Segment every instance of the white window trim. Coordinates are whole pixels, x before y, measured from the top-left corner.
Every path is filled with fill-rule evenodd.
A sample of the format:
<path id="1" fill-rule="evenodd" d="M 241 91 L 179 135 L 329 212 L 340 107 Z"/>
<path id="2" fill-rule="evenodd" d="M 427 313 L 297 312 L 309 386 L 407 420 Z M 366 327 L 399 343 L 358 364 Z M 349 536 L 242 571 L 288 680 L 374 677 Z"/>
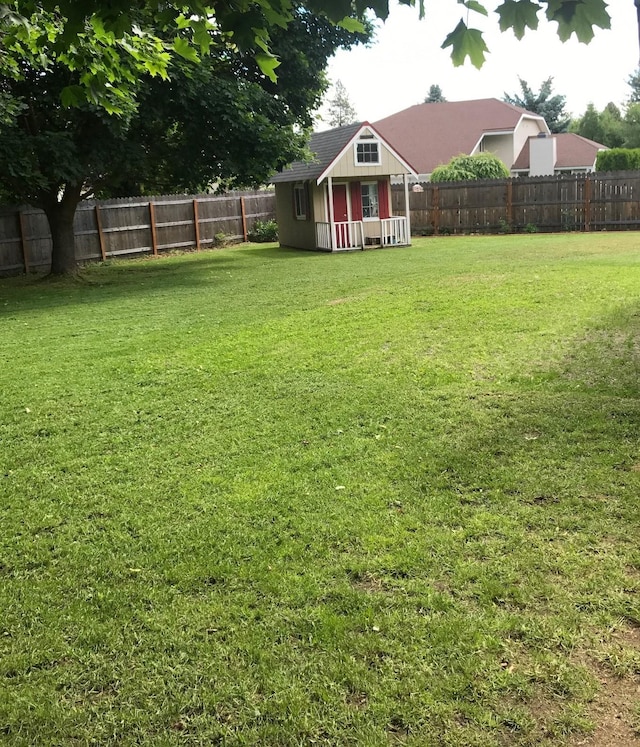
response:
<path id="1" fill-rule="evenodd" d="M 357 167 L 376 167 L 381 165 L 381 141 L 374 138 L 361 138 L 354 143 L 354 165 Z M 376 162 L 362 162 L 358 160 L 358 145 L 363 144 L 377 144 L 377 153 L 378 157 Z"/>
<path id="2" fill-rule="evenodd" d="M 363 222 L 378 221 L 380 220 L 380 203 L 378 181 L 368 181 L 366 182 L 361 182 L 361 201 L 362 199 L 362 187 L 371 185 L 375 185 L 376 189 L 377 201 L 377 209 L 378 215 L 371 217 L 364 217 L 364 207 L 362 204 L 361 208 L 363 216 L 362 218 Z"/>
<path id="3" fill-rule="evenodd" d="M 294 206 L 294 212 L 296 220 L 303 221 L 307 220 L 308 207 L 308 199 L 304 183 L 294 184 L 293 190 Z M 304 212 L 300 213 L 298 211 L 298 205 L 304 208 Z M 296 193 L 301 192 L 301 198 L 297 198 Z"/>

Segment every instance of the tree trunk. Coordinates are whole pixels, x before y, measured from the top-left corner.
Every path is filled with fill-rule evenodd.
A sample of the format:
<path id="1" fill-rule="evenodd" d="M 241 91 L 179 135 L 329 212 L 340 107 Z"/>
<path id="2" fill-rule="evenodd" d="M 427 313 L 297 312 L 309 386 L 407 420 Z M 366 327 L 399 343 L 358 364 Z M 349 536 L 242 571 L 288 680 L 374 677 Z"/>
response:
<path id="1" fill-rule="evenodd" d="M 60 275 L 72 273 L 77 267 L 75 251 L 74 219 L 77 206 L 80 200 L 81 186 L 71 185 L 66 185 L 61 199 L 51 196 L 41 202 L 48 220 L 52 239 L 52 251 L 51 274 Z"/>

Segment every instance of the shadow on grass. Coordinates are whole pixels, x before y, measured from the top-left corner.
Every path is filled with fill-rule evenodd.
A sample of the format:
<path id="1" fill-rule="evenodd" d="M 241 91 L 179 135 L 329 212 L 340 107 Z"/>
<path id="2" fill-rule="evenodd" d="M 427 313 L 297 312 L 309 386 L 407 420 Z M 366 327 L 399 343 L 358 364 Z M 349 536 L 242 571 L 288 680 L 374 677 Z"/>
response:
<path id="1" fill-rule="evenodd" d="M 615 314 L 597 322 L 567 345 L 566 355 L 548 367 L 538 366 L 527 375 L 517 375 L 499 385 L 462 390 L 425 392 L 422 401 L 425 415 L 414 419 L 416 453 L 408 455 L 409 473 L 424 486 L 425 495 L 433 491 L 445 494 L 452 508 L 466 516 L 482 510 L 522 523 L 523 537 L 534 524 L 536 532 L 555 524 L 590 533 L 593 547 L 619 542 L 621 546 L 601 552 L 620 557 L 620 568 L 631 562 L 630 553 L 640 562 L 635 550 L 640 524 L 640 508 L 636 497 L 640 492 L 640 310 L 634 305 L 619 309 Z M 618 614 L 637 603 L 631 595 L 617 598 Z"/>

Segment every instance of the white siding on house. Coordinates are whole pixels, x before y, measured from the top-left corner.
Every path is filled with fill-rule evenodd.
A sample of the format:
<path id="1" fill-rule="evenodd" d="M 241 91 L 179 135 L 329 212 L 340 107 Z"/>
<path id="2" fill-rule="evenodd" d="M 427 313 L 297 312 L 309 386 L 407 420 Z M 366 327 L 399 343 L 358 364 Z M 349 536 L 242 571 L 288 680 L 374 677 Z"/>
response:
<path id="1" fill-rule="evenodd" d="M 513 143 L 514 151 L 512 160 L 507 165 L 510 169 L 517 158 L 529 137 L 535 137 L 541 132 L 548 132 L 548 129 L 542 121 L 529 118 L 523 118 L 514 132 L 513 139 Z"/>
<path id="2" fill-rule="evenodd" d="M 512 133 L 506 133 L 497 135 L 485 134 L 480 144 L 472 153 L 487 152 L 495 155 L 510 169 L 518 153 L 514 154 L 513 137 Z"/>

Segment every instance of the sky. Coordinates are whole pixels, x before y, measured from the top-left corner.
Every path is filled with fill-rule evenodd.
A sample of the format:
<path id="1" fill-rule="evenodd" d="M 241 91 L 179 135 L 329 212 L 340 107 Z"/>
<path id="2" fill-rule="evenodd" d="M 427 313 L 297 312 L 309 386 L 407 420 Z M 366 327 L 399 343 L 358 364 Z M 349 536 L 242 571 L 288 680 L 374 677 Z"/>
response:
<path id="1" fill-rule="evenodd" d="M 375 121 L 423 101 L 433 83 L 439 85 L 448 101 L 495 97 L 501 99 L 505 93 L 520 93 L 519 77 L 523 78 L 536 93 L 544 80 L 553 76 L 553 92 L 566 96 L 566 111 L 575 116 L 580 116 L 591 102 L 600 110 L 610 101 L 622 106 L 630 93 L 627 78 L 638 66 L 639 55 L 636 10 L 632 0 L 612 0 L 608 7 L 612 22 L 610 31 L 597 29 L 594 39 L 587 45 L 578 42 L 574 36 L 563 44 L 556 35 L 556 24 L 541 18 L 538 30 L 528 31 L 521 42 L 510 31 L 500 33 L 497 15 L 490 10 L 488 18 L 471 12 L 468 25 L 482 30 L 490 52 L 483 67 L 479 71 L 467 60 L 463 66 L 455 68 L 447 51 L 439 47 L 467 10 L 453 0 L 425 0 L 426 16 L 420 21 L 417 9 L 393 4 L 386 23 L 377 22 L 376 40 L 370 47 L 338 52 L 329 64 L 327 72 L 330 82 L 343 82 L 359 120 Z M 331 88 L 320 113 L 323 118 L 316 129 L 327 129 L 326 102 L 334 94 Z M 500 0 L 490 1 L 485 5 L 491 9 L 500 4 Z"/>

